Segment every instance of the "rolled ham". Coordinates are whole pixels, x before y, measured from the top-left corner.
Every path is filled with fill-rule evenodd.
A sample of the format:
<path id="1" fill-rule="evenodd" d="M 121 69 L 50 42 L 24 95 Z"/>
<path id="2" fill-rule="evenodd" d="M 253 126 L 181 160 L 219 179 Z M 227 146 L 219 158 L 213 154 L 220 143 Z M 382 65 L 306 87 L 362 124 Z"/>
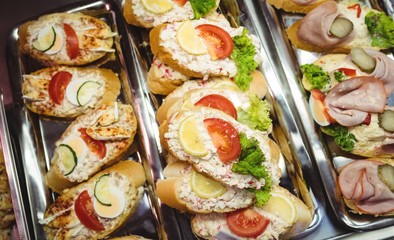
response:
<path id="1" fill-rule="evenodd" d="M 383 82 L 386 91 L 386 95 L 388 96 L 393 92 L 394 88 L 394 61 L 385 54 L 379 51 L 370 49 L 366 49 L 365 51 L 371 56 L 375 58 L 376 62 L 376 66 L 374 70 L 369 76 L 375 77 Z"/>
<path id="2" fill-rule="evenodd" d="M 355 33 L 354 31 L 347 36 L 342 38 L 334 37 L 336 36 L 331 35 L 329 31 L 333 22 L 337 17 L 341 15 L 338 10 L 337 3 L 333 1 L 329 1 L 320 5 L 306 15 L 303 19 L 298 30 L 297 35 L 300 40 L 325 49 L 329 50 L 335 47 L 343 45 L 353 40 Z"/>
<path id="3" fill-rule="evenodd" d="M 386 94 L 383 82 L 375 78 L 362 76 L 364 77 L 356 77 L 348 79 L 340 83 L 330 90 L 325 99 L 325 105 L 330 116 L 343 126 L 353 126 L 361 124 L 365 120 L 369 113 L 383 113 L 386 101 Z"/>
<path id="4" fill-rule="evenodd" d="M 394 194 L 384 182 L 379 178 L 378 171 L 378 166 L 384 164 L 380 162 L 371 160 L 357 160 L 348 164 L 342 168 L 338 177 L 338 184 L 344 198 L 353 201 L 359 210 L 369 214 L 376 215 L 383 214 L 388 212 L 394 210 Z"/>
<path id="5" fill-rule="evenodd" d="M 293 0 L 291 1 L 299 5 L 309 5 L 313 4 L 318 0 Z"/>

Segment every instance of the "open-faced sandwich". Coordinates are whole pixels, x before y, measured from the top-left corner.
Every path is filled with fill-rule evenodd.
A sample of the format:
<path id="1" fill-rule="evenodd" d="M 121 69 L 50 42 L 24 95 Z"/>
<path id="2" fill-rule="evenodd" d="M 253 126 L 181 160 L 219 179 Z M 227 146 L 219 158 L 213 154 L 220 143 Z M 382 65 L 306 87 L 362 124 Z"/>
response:
<path id="1" fill-rule="evenodd" d="M 189 162 L 197 172 L 205 174 L 213 179 L 226 185 L 240 189 L 249 189 L 254 192 L 258 196 L 263 196 L 269 192 L 272 185 L 278 185 L 281 171 L 278 165 L 279 155 L 280 152 L 278 147 L 273 141 L 268 138 L 268 133 L 252 129 L 246 125 L 239 122 L 229 115 L 217 109 L 204 107 L 200 107 L 196 109 L 178 112 L 171 117 L 166 123 L 161 125 L 160 130 L 160 135 L 163 147 L 171 153 L 176 159 Z M 257 198 L 258 203 L 263 199 Z"/>
<path id="2" fill-rule="evenodd" d="M 315 52 L 349 52 L 352 47 L 383 49 L 387 49 L 394 46 L 393 42 L 394 36 L 391 31 L 385 29 L 392 29 L 394 25 L 394 20 L 383 12 L 368 7 L 360 3 L 356 3 L 352 1 L 342 1 L 338 2 L 332 1 L 328 1 L 315 8 L 304 17 L 296 22 L 287 29 L 288 37 L 294 46 L 300 49 Z"/>
<path id="3" fill-rule="evenodd" d="M 99 171 L 102 167 L 111 165 L 122 159 L 128 152 L 136 134 L 137 122 L 132 106 L 115 102 L 113 105 L 104 105 L 97 109 L 88 111 L 71 123 L 56 143 L 56 147 L 52 159 L 50 168 L 45 177 L 46 182 L 50 188 L 56 192 L 61 193 L 63 190 L 86 180 L 95 173 Z"/>
<path id="4" fill-rule="evenodd" d="M 109 52 L 114 52 L 113 45 L 113 38 L 116 34 L 111 29 L 107 23 L 97 18 L 80 13 L 54 13 L 42 16 L 36 20 L 27 22 L 19 27 L 19 44 L 22 52 L 43 63 L 50 66 L 57 65 L 82 65 L 90 63 L 104 56 Z"/>
<path id="5" fill-rule="evenodd" d="M 312 64 L 305 64 L 301 66 L 303 77 L 302 81 L 303 85 L 311 94 L 309 101 L 314 120 L 320 125 L 323 132 L 333 137 L 338 146 L 343 150 L 358 155 L 372 157 L 394 157 L 394 120 L 394 61 L 384 54 L 376 50 L 353 48 L 350 54 L 330 54 L 322 56 Z"/>
<path id="6" fill-rule="evenodd" d="M 24 79 L 22 86 L 22 92 L 26 107 L 34 112 L 42 115 L 66 118 L 76 117 L 84 113 L 89 109 L 93 109 L 103 105 L 107 105 L 115 102 L 120 92 L 120 81 L 117 75 L 109 69 L 95 68 L 68 67 L 64 66 L 60 67 L 44 68 L 32 73 L 23 75 Z"/>
<path id="7" fill-rule="evenodd" d="M 338 184 L 346 205 L 354 212 L 358 214 L 368 214 L 376 216 L 390 216 L 394 215 L 394 159 L 373 159 L 363 159 L 353 161 L 341 168 L 338 178 Z"/>
<path id="8" fill-rule="evenodd" d="M 192 218 L 192 229 L 196 236 L 205 239 L 288 239 L 304 231 L 310 224 L 312 220 L 312 214 L 306 205 L 299 199 L 282 187 L 276 186 L 272 188 L 270 200 L 262 206 L 253 206 L 227 213 L 198 214 Z"/>
<path id="9" fill-rule="evenodd" d="M 301 13 L 307 13 L 309 12 L 321 4 L 328 1 L 333 1 L 331 0 L 267 0 L 268 3 L 276 8 L 281 9 L 288 12 Z"/>
<path id="10" fill-rule="evenodd" d="M 105 237 L 116 230 L 131 217 L 137 208 L 144 191 L 145 175 L 142 165 L 132 160 L 125 160 L 114 165 L 96 174 L 87 181 L 69 189 L 59 196 L 46 210 L 44 216 L 40 223 L 45 225 L 44 229 L 47 234 L 48 239 L 101 239 Z"/>
<path id="11" fill-rule="evenodd" d="M 162 203 L 182 211 L 195 213 L 227 212 L 251 206 L 255 201 L 254 193 L 244 189 L 240 189 L 233 187 L 227 186 L 219 182 L 214 180 L 203 174 L 196 172 L 189 163 L 182 161 L 177 161 L 168 165 L 163 172 L 165 179 L 157 181 L 156 186 L 158 196 Z"/>
<path id="12" fill-rule="evenodd" d="M 207 15 L 210 13 L 215 12 L 219 4 L 219 0 L 126 0 L 124 3 L 123 14 L 127 22 L 132 25 L 148 28 L 154 27 L 164 23 L 169 23 L 179 21 L 183 21 L 191 19 L 198 19 Z"/>
<path id="13" fill-rule="evenodd" d="M 217 15 L 208 19 L 191 20 L 187 21 L 160 25 L 152 29 L 150 33 L 150 41 L 151 49 L 156 58 L 160 60 L 159 64 L 164 64 L 190 78 L 197 78 L 206 80 L 210 77 L 220 76 L 233 78 L 237 85 L 243 90 L 247 89 L 252 79 L 251 74 L 262 60 L 260 56 L 260 43 L 257 37 L 248 33 L 247 29 L 243 27 L 232 28 L 229 23 L 222 15 Z M 173 74 L 164 75 L 156 74 L 148 74 L 149 78 L 160 78 L 151 81 L 162 83 L 168 81 L 176 81 L 177 85 L 181 84 L 185 79 L 176 80 L 177 76 Z"/>

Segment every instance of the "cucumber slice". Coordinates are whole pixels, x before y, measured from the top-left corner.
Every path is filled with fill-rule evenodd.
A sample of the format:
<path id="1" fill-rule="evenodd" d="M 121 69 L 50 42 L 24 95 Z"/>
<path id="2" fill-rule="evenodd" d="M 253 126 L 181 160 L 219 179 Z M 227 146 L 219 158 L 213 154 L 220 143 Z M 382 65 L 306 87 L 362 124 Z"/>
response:
<path id="1" fill-rule="evenodd" d="M 95 185 L 94 191 L 94 195 L 97 200 L 97 201 L 106 206 L 112 206 L 111 199 L 110 189 L 109 182 L 110 178 L 109 174 L 103 174 L 98 180 Z"/>
<path id="2" fill-rule="evenodd" d="M 367 73 L 372 73 L 374 70 L 376 65 L 376 61 L 375 58 L 371 57 L 364 49 L 360 48 L 352 48 L 351 53 L 350 51 L 351 58 L 353 63 L 359 67 L 360 69 L 361 70 Z"/>
<path id="3" fill-rule="evenodd" d="M 329 32 L 336 37 L 341 38 L 345 37 L 350 34 L 353 30 L 353 24 L 349 19 L 341 17 L 337 17 L 333 22 L 330 28 Z"/>
<path id="4" fill-rule="evenodd" d="M 46 27 L 41 30 L 40 31 L 36 40 L 32 44 L 34 48 L 40 51 L 42 51 L 44 52 L 50 49 L 55 43 L 56 37 L 56 33 L 54 28 L 52 27 Z"/>
<path id="5" fill-rule="evenodd" d="M 65 144 L 60 144 L 58 147 L 58 152 L 60 160 L 65 170 L 65 176 L 66 176 L 72 173 L 75 168 L 77 164 L 77 157 L 75 152 L 69 145 Z"/>
<path id="6" fill-rule="evenodd" d="M 385 110 L 380 116 L 379 118 L 380 122 L 380 126 L 387 131 L 394 132 L 394 111 L 390 110 Z"/>
<path id="7" fill-rule="evenodd" d="M 91 81 L 87 81 L 80 86 L 77 92 L 77 101 L 80 106 L 86 105 L 91 99 L 95 94 L 97 90 L 101 85 L 100 83 L 95 82 Z"/>
<path id="8" fill-rule="evenodd" d="M 391 165 L 387 164 L 383 164 L 383 165 L 378 166 L 378 175 L 381 180 L 387 185 L 392 192 L 394 192 L 394 167 Z"/>

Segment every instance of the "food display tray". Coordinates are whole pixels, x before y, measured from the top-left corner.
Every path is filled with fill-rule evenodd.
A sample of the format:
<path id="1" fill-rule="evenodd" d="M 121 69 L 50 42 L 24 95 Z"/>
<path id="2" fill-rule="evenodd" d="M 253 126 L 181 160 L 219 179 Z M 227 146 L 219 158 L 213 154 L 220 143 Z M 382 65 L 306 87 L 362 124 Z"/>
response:
<path id="1" fill-rule="evenodd" d="M 268 25 L 273 41 L 273 48 L 278 58 L 278 68 L 281 68 L 288 83 L 289 95 L 297 104 L 292 108 L 293 114 L 299 118 L 298 124 L 303 129 L 306 142 L 312 154 L 312 158 L 322 179 L 325 192 L 335 215 L 340 224 L 353 231 L 367 231 L 385 228 L 394 225 L 394 217 L 377 217 L 366 215 L 362 215 L 351 213 L 344 202 L 337 184 L 338 169 L 353 159 L 360 159 L 361 157 L 352 155 L 341 150 L 337 147 L 332 138 L 328 137 L 321 132 L 318 125 L 314 123 L 312 116 L 309 110 L 308 97 L 309 94 L 302 88 L 300 65 L 308 63 L 313 63 L 321 54 L 309 52 L 294 48 L 286 37 L 285 29 L 305 15 L 288 13 L 281 10 L 276 10 L 264 1 L 257 1 L 254 7 L 259 10 L 265 21 Z M 382 1 L 359 1 L 373 8 L 379 9 L 393 16 L 393 6 L 391 1 L 386 0 Z M 390 236 L 394 236 L 391 228 L 387 228 L 387 232 L 391 231 Z M 392 52 L 387 53 L 392 57 Z"/>

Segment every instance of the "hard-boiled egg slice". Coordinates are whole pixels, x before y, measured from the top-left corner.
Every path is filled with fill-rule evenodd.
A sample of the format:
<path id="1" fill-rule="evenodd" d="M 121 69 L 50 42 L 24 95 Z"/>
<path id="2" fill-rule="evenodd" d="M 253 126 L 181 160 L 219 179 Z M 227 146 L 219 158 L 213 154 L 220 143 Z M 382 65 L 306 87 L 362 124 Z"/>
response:
<path id="1" fill-rule="evenodd" d="M 314 97 L 313 94 L 311 94 L 309 100 L 309 104 L 310 110 L 312 114 L 314 121 L 320 125 L 321 126 L 328 126 L 330 123 L 325 114 L 324 113 L 325 107 L 322 101 Z"/>
<path id="2" fill-rule="evenodd" d="M 72 80 L 68 85 L 66 89 L 66 96 L 69 101 L 74 105 L 79 106 L 78 100 L 77 97 L 78 90 L 81 86 L 81 85 L 87 81 L 88 80 L 83 79 L 80 79 L 76 80 Z"/>
<path id="3" fill-rule="evenodd" d="M 76 155 L 78 160 L 84 159 L 88 153 L 89 151 L 89 149 L 87 145 L 82 138 L 75 136 L 71 136 L 67 138 L 62 142 L 62 143 L 67 145 L 71 147 L 74 151 Z"/>
<path id="4" fill-rule="evenodd" d="M 116 188 L 112 188 L 108 191 L 110 191 L 109 197 L 110 203 L 110 205 L 105 205 L 101 203 L 95 198 L 94 199 L 94 208 L 97 214 L 102 217 L 107 218 L 114 218 L 120 215 L 124 210 L 126 203 L 125 197 L 123 192 L 120 189 Z"/>
<path id="5" fill-rule="evenodd" d="M 54 27 L 55 34 L 56 34 L 53 46 L 45 52 L 45 53 L 50 55 L 58 53 L 63 47 L 65 42 L 63 36 L 60 29 Z"/>

